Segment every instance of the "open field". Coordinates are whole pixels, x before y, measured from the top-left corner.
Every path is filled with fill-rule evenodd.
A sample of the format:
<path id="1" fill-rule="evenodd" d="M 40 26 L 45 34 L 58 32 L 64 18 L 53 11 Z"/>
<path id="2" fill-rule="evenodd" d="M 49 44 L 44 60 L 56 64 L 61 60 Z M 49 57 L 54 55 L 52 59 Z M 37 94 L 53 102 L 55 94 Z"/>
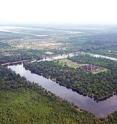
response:
<path id="1" fill-rule="evenodd" d="M 67 66 L 72 68 L 76 68 L 75 69 L 85 65 L 87 64 L 80 64 L 76 62 L 74 62 L 68 59 L 61 59 L 56 61 L 57 62 L 61 65 L 63 66 Z"/>
<path id="2" fill-rule="evenodd" d="M 68 67 L 76 69 L 79 68 L 85 71 L 86 72 L 92 72 L 90 73 L 95 74 L 103 72 L 107 72 L 109 70 L 105 68 L 100 66 L 96 66 L 91 64 L 84 64 L 72 61 L 73 60 L 67 59 L 61 59 L 56 61 L 54 61 L 63 66 L 68 66 Z"/>
<path id="3" fill-rule="evenodd" d="M 108 69 L 101 67 L 97 67 L 94 71 L 90 71 L 94 74 L 100 73 L 104 72 L 107 72 L 108 70 Z"/>
<path id="4" fill-rule="evenodd" d="M 37 39 L 33 38 L 34 39 L 30 39 L 26 38 L 28 39 L 19 39 L 9 40 L 8 43 L 13 47 L 19 49 L 33 49 L 37 50 L 44 49 L 56 49 L 60 47 L 62 47 L 63 44 L 58 42 L 55 40 L 51 38 L 41 38 Z"/>

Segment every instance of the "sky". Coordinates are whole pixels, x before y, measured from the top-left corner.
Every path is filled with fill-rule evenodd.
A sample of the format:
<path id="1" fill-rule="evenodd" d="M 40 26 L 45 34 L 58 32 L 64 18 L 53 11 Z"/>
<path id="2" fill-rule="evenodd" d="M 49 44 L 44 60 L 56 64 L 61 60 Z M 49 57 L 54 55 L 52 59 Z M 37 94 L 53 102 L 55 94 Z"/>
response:
<path id="1" fill-rule="evenodd" d="M 51 23 L 52 24 L 58 24 L 56 23 L 63 24 L 117 24 L 117 0 L 0 0 L 0 23 L 8 23 L 31 24 L 29 23 L 35 24 L 39 24 L 43 23 L 47 24 Z"/>

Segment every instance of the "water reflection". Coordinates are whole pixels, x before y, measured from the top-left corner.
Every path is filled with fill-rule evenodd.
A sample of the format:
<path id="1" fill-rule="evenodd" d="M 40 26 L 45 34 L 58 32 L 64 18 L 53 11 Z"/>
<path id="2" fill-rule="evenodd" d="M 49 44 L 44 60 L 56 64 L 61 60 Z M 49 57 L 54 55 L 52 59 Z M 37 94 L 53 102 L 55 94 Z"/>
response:
<path id="1" fill-rule="evenodd" d="M 14 71 L 18 74 L 20 74 L 20 76 L 25 77 L 28 81 L 33 82 L 34 82 L 40 85 L 47 90 L 53 93 L 57 96 L 58 96 L 63 99 L 64 99 L 69 102 L 72 103 L 77 106 L 84 110 L 88 111 L 92 113 L 98 117 L 105 117 L 110 113 L 115 112 L 113 111 L 117 111 L 117 95 L 115 95 L 111 97 L 106 100 L 98 102 L 98 103 L 91 98 L 90 97 L 81 95 L 74 91 L 63 86 L 61 86 L 55 82 L 54 82 L 49 79 L 47 79 L 42 76 L 32 73 L 31 72 L 31 71 L 25 69 L 23 65 L 24 64 L 21 64 L 17 65 L 12 65 L 7 67 L 9 68 L 13 71 Z"/>

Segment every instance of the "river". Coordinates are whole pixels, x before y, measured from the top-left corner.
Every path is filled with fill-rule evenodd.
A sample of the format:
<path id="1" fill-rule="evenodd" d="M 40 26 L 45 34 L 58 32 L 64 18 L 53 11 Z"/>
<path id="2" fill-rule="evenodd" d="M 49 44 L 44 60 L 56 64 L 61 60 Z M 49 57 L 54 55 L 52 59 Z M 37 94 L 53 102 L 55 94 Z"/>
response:
<path id="1" fill-rule="evenodd" d="M 1 65 L 5 66 L 13 64 L 16 64 L 24 62 L 32 62 L 30 63 L 36 62 L 49 61 L 57 60 L 60 59 L 64 59 L 65 58 L 77 56 L 81 54 L 82 55 L 87 55 L 98 58 L 102 58 L 114 61 L 117 61 L 117 58 L 106 56 L 98 54 L 89 53 L 83 52 L 74 52 L 76 53 L 72 53 L 62 54 L 54 55 L 47 57 L 44 58 L 39 60 L 36 59 L 32 60 L 23 60 L 11 62 L 9 62 L 1 64 Z"/>
<path id="2" fill-rule="evenodd" d="M 49 91 L 59 97 L 79 107 L 79 108 L 92 113 L 97 117 L 101 117 L 102 118 L 107 117 L 107 115 L 113 112 L 117 111 L 117 95 L 114 95 L 106 100 L 98 102 L 97 103 L 94 99 L 87 96 L 85 96 L 81 95 L 74 91 L 63 86 L 61 86 L 55 82 L 49 79 L 47 79 L 44 77 L 31 72 L 30 70 L 24 69 L 26 68 L 22 65 L 24 64 L 19 64 L 15 65 L 11 65 L 7 67 L 13 71 L 17 73 L 15 74 L 18 74 L 23 77 L 25 77 L 28 81 L 37 83 L 39 85 L 46 89 L 48 91 Z"/>

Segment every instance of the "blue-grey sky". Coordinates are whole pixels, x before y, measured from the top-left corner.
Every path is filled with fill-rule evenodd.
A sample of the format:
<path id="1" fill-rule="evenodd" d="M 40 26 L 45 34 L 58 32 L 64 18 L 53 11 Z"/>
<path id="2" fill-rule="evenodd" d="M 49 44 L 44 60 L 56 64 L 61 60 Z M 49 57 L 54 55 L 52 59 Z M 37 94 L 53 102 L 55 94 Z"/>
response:
<path id="1" fill-rule="evenodd" d="M 68 23 L 75 24 L 117 24 L 117 0 L 0 0 L 0 23 L 39 23 L 61 23 L 70 24 Z"/>

